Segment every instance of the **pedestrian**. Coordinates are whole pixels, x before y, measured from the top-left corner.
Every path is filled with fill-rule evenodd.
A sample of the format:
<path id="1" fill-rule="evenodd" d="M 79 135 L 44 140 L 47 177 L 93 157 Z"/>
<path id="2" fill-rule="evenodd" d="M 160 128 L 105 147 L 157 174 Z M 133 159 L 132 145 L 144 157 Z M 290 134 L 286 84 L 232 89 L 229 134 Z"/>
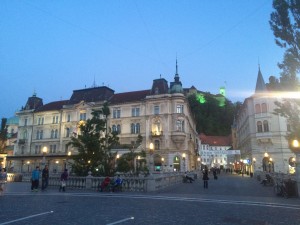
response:
<path id="1" fill-rule="evenodd" d="M 49 174 L 49 170 L 47 165 L 45 165 L 45 167 L 42 171 L 42 191 L 45 191 L 48 186 Z"/>
<path id="2" fill-rule="evenodd" d="M 66 168 L 63 173 L 61 175 L 61 184 L 59 190 L 60 191 L 61 191 L 65 192 L 66 182 L 68 178 L 68 171 Z"/>
<path id="3" fill-rule="evenodd" d="M 5 188 L 5 185 L 7 180 L 7 176 L 6 169 L 4 168 L 2 168 L 0 174 L 0 195 L 2 194 Z"/>
<path id="4" fill-rule="evenodd" d="M 209 178 L 208 175 L 208 171 L 207 166 L 203 172 L 203 179 L 202 177 L 204 184 L 204 188 L 207 189 L 208 189 L 208 182 Z"/>
<path id="5" fill-rule="evenodd" d="M 39 166 L 36 166 L 36 169 L 32 171 L 32 175 L 31 179 L 32 183 L 31 187 L 31 191 L 36 191 L 36 192 L 38 191 L 39 183 L 39 179 L 40 173 Z"/>

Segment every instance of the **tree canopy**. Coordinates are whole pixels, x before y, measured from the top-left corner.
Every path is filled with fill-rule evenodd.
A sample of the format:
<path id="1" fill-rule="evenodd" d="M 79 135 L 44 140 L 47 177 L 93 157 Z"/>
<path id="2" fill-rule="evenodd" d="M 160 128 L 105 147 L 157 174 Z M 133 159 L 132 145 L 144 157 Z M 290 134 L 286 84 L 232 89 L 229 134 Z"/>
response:
<path id="1" fill-rule="evenodd" d="M 73 161 L 72 167 L 72 171 L 77 175 L 83 176 L 87 175 L 90 170 L 93 175 L 110 176 L 114 174 L 115 170 L 115 165 L 116 153 L 112 153 L 111 150 L 112 147 L 118 144 L 118 138 L 116 132 L 111 132 L 107 125 L 107 118 L 110 113 L 109 108 L 106 102 L 101 110 L 96 110 L 92 112 L 92 118 L 85 121 L 81 121 L 79 125 L 80 132 L 78 136 L 72 137 L 69 144 L 78 150 L 78 154 L 73 156 L 72 157 Z"/>
<path id="2" fill-rule="evenodd" d="M 2 118 L 1 122 L 0 137 L 0 153 L 4 153 L 5 152 L 7 137 L 7 125 L 6 127 L 7 120 L 6 118 Z"/>

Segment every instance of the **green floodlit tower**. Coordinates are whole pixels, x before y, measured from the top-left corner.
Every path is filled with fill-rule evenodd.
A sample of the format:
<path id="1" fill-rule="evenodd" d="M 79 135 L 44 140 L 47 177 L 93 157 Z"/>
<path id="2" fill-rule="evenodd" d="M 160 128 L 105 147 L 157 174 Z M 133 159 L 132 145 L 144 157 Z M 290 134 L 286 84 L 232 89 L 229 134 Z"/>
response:
<path id="1" fill-rule="evenodd" d="M 220 107 L 224 107 L 225 105 L 226 95 L 226 91 L 224 86 L 222 87 L 220 87 L 219 92 L 219 96 L 217 98 L 218 102 L 219 100 L 219 105 Z"/>

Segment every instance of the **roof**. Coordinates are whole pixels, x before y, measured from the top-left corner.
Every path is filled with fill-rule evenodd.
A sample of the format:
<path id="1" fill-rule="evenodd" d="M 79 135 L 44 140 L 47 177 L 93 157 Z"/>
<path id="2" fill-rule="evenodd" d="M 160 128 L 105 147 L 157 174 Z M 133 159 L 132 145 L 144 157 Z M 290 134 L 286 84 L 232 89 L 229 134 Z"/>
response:
<path id="1" fill-rule="evenodd" d="M 64 105 L 68 104 L 69 100 L 61 100 L 63 101 L 59 101 L 51 102 L 49 103 L 44 105 L 36 110 L 34 111 L 36 112 L 49 111 L 58 110 L 62 109 L 63 105 Z"/>
<path id="2" fill-rule="evenodd" d="M 261 72 L 260 69 L 259 67 L 259 69 L 257 79 L 255 91 L 255 93 L 264 92 L 267 90 L 266 85 Z"/>
<path id="3" fill-rule="evenodd" d="M 207 144 L 211 146 L 231 146 L 232 144 L 232 139 L 231 135 L 225 136 L 206 136 L 205 134 L 201 133 L 199 136 L 200 139 L 202 144 Z"/>
<path id="4" fill-rule="evenodd" d="M 150 90 L 140 90 L 142 91 L 137 91 L 129 92 L 114 94 L 112 98 L 110 100 L 110 104 L 118 104 L 122 103 L 133 102 L 140 101 L 146 98 L 147 95 L 150 95 Z"/>
<path id="5" fill-rule="evenodd" d="M 153 80 L 153 82 L 151 92 L 152 95 L 161 94 L 167 94 L 169 91 L 168 82 L 163 78 L 159 78 L 161 79 L 157 79 Z"/>
<path id="6" fill-rule="evenodd" d="M 74 90 L 72 95 L 69 101 L 69 104 L 75 104 L 81 102 L 81 101 L 90 102 L 108 101 L 114 93 L 114 90 L 111 89 L 105 86 L 100 86 L 102 87 L 85 88 L 87 89 Z"/>

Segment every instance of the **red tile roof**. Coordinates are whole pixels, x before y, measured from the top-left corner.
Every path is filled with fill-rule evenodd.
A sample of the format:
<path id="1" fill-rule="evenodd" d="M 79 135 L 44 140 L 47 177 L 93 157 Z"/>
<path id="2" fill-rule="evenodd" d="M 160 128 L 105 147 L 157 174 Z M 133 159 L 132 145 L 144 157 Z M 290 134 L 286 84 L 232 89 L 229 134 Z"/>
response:
<path id="1" fill-rule="evenodd" d="M 145 99 L 147 95 L 150 95 L 150 90 L 144 90 L 140 91 L 137 91 L 121 93 L 114 94 L 110 101 L 110 104 L 120 104 L 129 102 L 133 102 L 140 101 Z"/>
<path id="2" fill-rule="evenodd" d="M 63 100 L 61 101 L 50 102 L 50 103 L 44 105 L 36 110 L 35 111 L 35 112 L 50 111 L 54 110 L 58 110 L 62 109 L 63 105 L 64 105 L 68 104 L 69 100 Z"/>
<path id="3" fill-rule="evenodd" d="M 201 133 L 199 136 L 200 139 L 202 144 L 209 144 L 211 146 L 231 146 L 232 144 L 232 139 L 231 135 L 225 136 L 206 136 L 205 134 Z"/>

